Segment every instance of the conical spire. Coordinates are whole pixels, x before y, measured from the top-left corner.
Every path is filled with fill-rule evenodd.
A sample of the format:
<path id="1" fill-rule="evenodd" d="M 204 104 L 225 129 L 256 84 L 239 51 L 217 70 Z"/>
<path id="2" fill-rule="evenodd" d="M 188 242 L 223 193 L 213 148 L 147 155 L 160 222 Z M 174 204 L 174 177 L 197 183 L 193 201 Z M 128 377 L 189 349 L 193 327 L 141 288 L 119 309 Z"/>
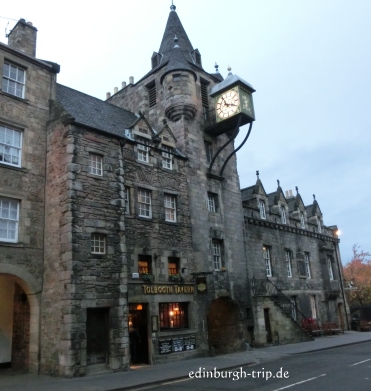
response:
<path id="1" fill-rule="evenodd" d="M 176 36 L 178 40 L 178 44 L 183 54 L 184 60 L 187 62 L 192 60 L 190 53 L 193 52 L 193 47 L 189 39 L 175 10 L 175 6 L 173 6 L 168 19 L 162 40 L 159 51 L 163 56 L 162 63 L 168 61 L 173 51 L 174 47 L 174 36 Z"/>

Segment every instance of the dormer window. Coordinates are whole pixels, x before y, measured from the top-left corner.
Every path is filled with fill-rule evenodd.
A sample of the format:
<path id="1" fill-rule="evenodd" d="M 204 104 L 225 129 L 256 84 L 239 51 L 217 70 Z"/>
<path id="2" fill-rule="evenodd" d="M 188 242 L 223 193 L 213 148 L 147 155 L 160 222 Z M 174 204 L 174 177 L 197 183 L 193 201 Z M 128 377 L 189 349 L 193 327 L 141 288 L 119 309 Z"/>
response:
<path id="1" fill-rule="evenodd" d="M 144 162 L 147 163 L 149 162 L 149 145 L 148 147 L 149 141 L 146 139 L 141 137 L 137 137 L 136 139 L 138 143 L 137 146 L 137 157 L 138 161 Z"/>
<path id="2" fill-rule="evenodd" d="M 283 206 L 281 206 L 281 222 L 282 224 L 286 224 L 287 223 L 286 216 L 285 207 Z"/>
<path id="3" fill-rule="evenodd" d="M 169 147 L 163 146 L 162 147 L 163 151 L 162 152 L 162 167 L 171 170 L 172 168 L 172 159 L 171 150 Z"/>
<path id="4" fill-rule="evenodd" d="M 160 61 L 160 55 L 158 53 L 154 52 L 152 57 L 151 60 L 152 69 L 156 68 L 159 65 Z"/>
<path id="5" fill-rule="evenodd" d="M 266 203 L 262 200 L 259 200 L 259 204 L 260 216 L 262 219 L 266 219 L 265 204 Z"/>
<path id="6" fill-rule="evenodd" d="M 195 49 L 192 53 L 193 60 L 197 65 L 202 66 L 201 59 L 201 55 L 198 49 Z"/>
<path id="7" fill-rule="evenodd" d="M 300 224 L 301 228 L 305 229 L 305 224 L 304 213 L 300 212 Z"/>

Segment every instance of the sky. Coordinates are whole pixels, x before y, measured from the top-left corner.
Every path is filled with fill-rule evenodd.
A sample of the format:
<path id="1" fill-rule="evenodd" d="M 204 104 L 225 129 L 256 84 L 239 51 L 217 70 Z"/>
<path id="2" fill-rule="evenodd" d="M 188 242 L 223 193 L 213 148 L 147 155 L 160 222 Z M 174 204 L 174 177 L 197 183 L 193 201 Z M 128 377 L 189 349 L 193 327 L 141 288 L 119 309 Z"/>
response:
<path id="1" fill-rule="evenodd" d="M 371 0 L 230 0 L 226 2 L 215 0 L 174 0 L 177 12 L 194 47 L 200 50 L 204 69 L 212 74 L 216 61 L 222 76 L 227 77 L 228 68 L 255 87 L 254 104 L 256 117 L 250 138 L 237 155 L 241 187 L 247 187 L 255 183 L 257 169 L 267 194 L 276 191 L 278 178 L 283 191 L 298 188 L 305 205 L 312 204 L 314 193 L 323 214 L 325 226 L 337 225 L 341 231 L 340 240 L 341 257 L 344 264 L 352 258 L 352 246 L 357 242 L 364 251 L 371 251 L 370 223 L 371 219 L 371 122 L 369 118 L 371 99 Z M 171 0 L 157 0 L 92 2 L 83 0 L 52 3 L 44 0 L 3 2 L 0 11 L 0 41 L 6 44 L 5 30 L 9 31 L 19 18 L 24 18 L 38 29 L 37 58 L 57 62 L 62 66 L 57 82 L 101 99 L 132 76 L 136 82 L 150 70 L 152 51 L 158 51 L 170 10 Z M 247 128 L 243 127 L 235 144 L 246 134 Z"/>

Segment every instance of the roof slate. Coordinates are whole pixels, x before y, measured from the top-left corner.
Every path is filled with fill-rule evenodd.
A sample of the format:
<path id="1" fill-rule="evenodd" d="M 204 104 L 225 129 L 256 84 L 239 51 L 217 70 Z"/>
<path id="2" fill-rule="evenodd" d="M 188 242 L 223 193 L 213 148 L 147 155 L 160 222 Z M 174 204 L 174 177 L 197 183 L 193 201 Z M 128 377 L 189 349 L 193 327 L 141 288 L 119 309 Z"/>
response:
<path id="1" fill-rule="evenodd" d="M 136 114 L 108 103 L 101 100 L 57 83 L 57 100 L 62 106 L 74 119 L 76 123 L 100 130 L 113 135 L 124 137 L 125 133 L 125 129 L 129 128 L 138 118 Z"/>

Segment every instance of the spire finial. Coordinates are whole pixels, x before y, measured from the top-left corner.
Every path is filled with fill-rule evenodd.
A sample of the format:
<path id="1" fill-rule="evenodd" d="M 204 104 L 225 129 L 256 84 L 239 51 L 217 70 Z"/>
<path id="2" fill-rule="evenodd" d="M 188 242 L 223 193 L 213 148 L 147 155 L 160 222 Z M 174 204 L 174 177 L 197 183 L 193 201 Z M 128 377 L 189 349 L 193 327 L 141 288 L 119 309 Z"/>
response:
<path id="1" fill-rule="evenodd" d="M 216 70 L 216 72 L 218 72 L 218 68 L 219 66 L 216 61 L 214 66 Z"/>
<path id="2" fill-rule="evenodd" d="M 313 198 L 315 202 L 316 199 L 315 194 L 313 194 Z"/>
<path id="3" fill-rule="evenodd" d="M 258 170 L 256 171 L 257 179 L 259 179 L 259 171 Z"/>
<path id="4" fill-rule="evenodd" d="M 297 193 L 298 195 L 299 193 L 298 194 L 299 191 L 298 186 L 296 186 L 295 189 Z"/>
<path id="5" fill-rule="evenodd" d="M 278 188 L 280 186 L 280 182 L 281 181 L 277 180 Z"/>
<path id="6" fill-rule="evenodd" d="M 171 11 L 175 11 L 176 10 L 176 6 L 173 4 L 173 0 L 172 1 L 172 5 L 170 7 Z"/>
<path id="7" fill-rule="evenodd" d="M 227 69 L 229 73 L 227 74 L 231 75 L 231 73 L 232 75 L 231 70 L 232 69 L 229 65 Z"/>

